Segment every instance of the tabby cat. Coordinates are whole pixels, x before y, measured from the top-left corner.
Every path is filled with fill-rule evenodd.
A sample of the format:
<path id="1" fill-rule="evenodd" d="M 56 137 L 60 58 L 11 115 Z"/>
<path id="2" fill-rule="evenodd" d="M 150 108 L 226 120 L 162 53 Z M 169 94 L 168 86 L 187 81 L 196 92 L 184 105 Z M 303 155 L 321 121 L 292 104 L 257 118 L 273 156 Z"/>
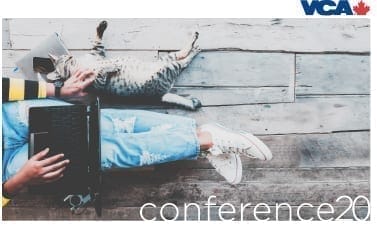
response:
<path id="1" fill-rule="evenodd" d="M 195 110 L 201 107 L 201 102 L 195 98 L 188 99 L 183 97 L 169 92 L 177 78 L 184 68 L 186 68 L 193 59 L 201 50 L 195 44 L 199 34 L 195 32 L 193 39 L 185 49 L 167 54 L 154 61 L 148 62 L 129 57 L 123 57 L 108 59 L 105 57 L 106 53 L 102 40 L 103 34 L 107 26 L 107 21 L 102 21 L 97 28 L 97 35 L 91 52 L 81 57 L 77 58 L 70 55 L 63 55 L 58 57 L 50 54 L 50 57 L 54 64 L 55 70 L 46 76 L 52 82 L 58 80 L 66 80 L 78 69 L 90 69 L 98 74 L 91 88 L 98 92 L 103 93 L 126 97 L 136 97 L 157 98 L 163 102 L 178 105 L 193 110 Z"/>

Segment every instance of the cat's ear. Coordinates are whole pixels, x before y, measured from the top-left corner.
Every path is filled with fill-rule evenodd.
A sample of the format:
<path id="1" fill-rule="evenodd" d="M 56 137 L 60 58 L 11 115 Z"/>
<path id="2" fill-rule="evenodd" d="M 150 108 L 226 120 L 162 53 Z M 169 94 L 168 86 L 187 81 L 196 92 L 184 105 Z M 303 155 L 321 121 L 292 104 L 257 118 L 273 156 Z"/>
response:
<path id="1" fill-rule="evenodd" d="M 58 56 L 51 54 L 53 53 L 48 53 L 48 54 L 50 58 L 54 64 L 57 62 L 58 58 Z"/>

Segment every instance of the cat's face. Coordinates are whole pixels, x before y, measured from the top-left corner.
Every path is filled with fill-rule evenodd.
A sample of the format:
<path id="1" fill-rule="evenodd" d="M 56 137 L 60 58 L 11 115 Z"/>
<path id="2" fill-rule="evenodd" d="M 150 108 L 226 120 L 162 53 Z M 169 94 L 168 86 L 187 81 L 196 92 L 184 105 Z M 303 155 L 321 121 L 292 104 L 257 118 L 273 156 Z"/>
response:
<path id="1" fill-rule="evenodd" d="M 64 81 L 68 79 L 77 69 L 78 67 L 76 59 L 73 56 L 69 55 L 62 55 L 58 57 L 55 56 L 49 53 L 50 57 L 50 58 L 53 62 L 55 67 L 55 71 L 52 72 L 47 75 L 47 78 L 52 81 L 58 80 L 61 79 Z"/>

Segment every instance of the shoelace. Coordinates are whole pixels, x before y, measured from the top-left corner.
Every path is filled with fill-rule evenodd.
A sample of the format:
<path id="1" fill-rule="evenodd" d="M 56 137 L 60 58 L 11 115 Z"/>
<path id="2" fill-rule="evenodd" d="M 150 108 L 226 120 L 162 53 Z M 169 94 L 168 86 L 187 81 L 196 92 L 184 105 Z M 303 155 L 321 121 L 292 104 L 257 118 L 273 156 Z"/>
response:
<path id="1" fill-rule="evenodd" d="M 251 155 L 246 152 L 252 147 L 246 147 L 246 144 L 244 143 L 239 144 L 241 145 L 235 145 L 237 144 L 233 141 L 229 140 L 216 139 L 215 145 L 222 150 L 223 153 L 229 153 L 240 154 L 244 154 L 248 156 L 250 158 L 258 158 L 254 156 L 249 156 Z M 243 147 L 238 147 L 241 146 Z"/>
<path id="2" fill-rule="evenodd" d="M 241 145 L 237 145 L 234 141 L 230 140 L 216 139 L 214 143 L 219 148 L 227 153 L 236 153 L 234 154 L 241 153 L 245 153 L 246 150 L 250 148 L 250 147 L 245 148 L 246 145 L 243 142 Z M 243 147 L 240 147 L 241 146 Z"/>

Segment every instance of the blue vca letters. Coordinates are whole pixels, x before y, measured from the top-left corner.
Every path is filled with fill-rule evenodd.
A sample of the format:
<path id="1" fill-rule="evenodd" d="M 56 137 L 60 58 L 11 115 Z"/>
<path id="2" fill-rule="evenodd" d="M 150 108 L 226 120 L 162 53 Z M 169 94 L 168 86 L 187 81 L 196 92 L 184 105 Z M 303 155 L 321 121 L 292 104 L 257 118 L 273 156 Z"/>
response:
<path id="1" fill-rule="evenodd" d="M 306 15 L 313 15 L 316 10 L 318 14 L 323 15 L 339 15 L 344 14 L 349 15 L 353 15 L 353 13 L 348 1 L 349 0 L 339 0 L 338 4 L 335 2 L 331 0 L 312 0 L 310 4 L 309 4 L 308 0 L 301 0 L 301 3 L 304 9 Z"/>

